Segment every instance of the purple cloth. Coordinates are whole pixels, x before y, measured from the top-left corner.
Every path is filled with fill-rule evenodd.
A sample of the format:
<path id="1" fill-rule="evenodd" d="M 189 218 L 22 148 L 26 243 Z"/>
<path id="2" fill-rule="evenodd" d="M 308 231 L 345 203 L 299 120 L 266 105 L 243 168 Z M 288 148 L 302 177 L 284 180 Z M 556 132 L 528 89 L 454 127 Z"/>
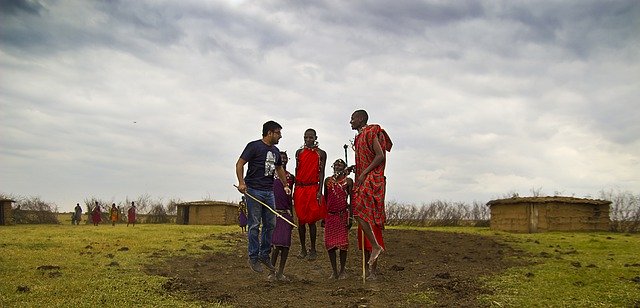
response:
<path id="1" fill-rule="evenodd" d="M 276 217 L 276 226 L 273 232 L 272 239 L 272 245 L 274 246 L 291 247 L 291 235 L 293 227 L 288 223 L 280 218 L 281 217 Z M 290 221 L 294 220 L 291 214 L 285 213 L 278 213 Z"/>
<path id="2" fill-rule="evenodd" d="M 291 214 L 292 204 L 292 199 L 290 195 L 287 195 L 280 180 L 276 177 L 273 184 L 274 190 L 274 195 L 276 211 L 281 215 L 290 221 L 294 221 Z M 276 217 L 276 226 L 273 232 L 272 239 L 272 245 L 275 246 L 290 247 L 291 241 L 292 226 L 288 223 L 279 217 Z M 294 182 L 294 177 L 288 172 L 286 172 L 287 182 L 290 188 L 293 188 Z"/>
<path id="3" fill-rule="evenodd" d="M 246 227 L 247 225 L 247 216 L 245 212 L 240 212 L 239 215 L 239 226 L 242 227 Z"/>

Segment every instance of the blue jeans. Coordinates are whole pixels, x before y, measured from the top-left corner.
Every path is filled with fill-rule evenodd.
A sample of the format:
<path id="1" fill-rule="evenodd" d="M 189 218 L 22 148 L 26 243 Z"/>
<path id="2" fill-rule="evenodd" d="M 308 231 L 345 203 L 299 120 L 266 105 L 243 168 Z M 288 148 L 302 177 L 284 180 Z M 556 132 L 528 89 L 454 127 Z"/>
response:
<path id="1" fill-rule="evenodd" d="M 274 213 L 247 195 L 248 233 L 248 251 L 249 259 L 253 261 L 260 259 L 268 259 L 271 251 L 271 244 L 273 231 L 276 223 L 276 217 Z M 247 193 L 268 205 L 271 209 L 275 209 L 275 204 L 273 191 L 266 191 L 247 188 Z M 261 239 L 259 239 L 260 227 L 262 221 L 262 230 Z"/>

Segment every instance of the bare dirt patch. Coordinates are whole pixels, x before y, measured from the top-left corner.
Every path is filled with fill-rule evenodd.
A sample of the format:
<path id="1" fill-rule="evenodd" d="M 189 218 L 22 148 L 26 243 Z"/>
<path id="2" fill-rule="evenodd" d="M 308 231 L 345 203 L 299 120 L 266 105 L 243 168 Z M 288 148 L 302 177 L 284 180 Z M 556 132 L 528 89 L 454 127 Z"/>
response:
<path id="1" fill-rule="evenodd" d="M 246 234 L 218 235 L 211 236 L 223 236 L 226 244 L 233 248 L 231 253 L 211 253 L 206 255 L 173 257 L 164 262 L 147 266 L 147 273 L 169 277 L 169 281 L 163 286 L 166 292 L 185 292 L 193 299 L 208 302 L 214 302 L 241 307 L 304 307 L 331 306 L 354 307 L 422 307 L 426 305 L 453 307 L 468 306 L 484 306 L 477 298 L 483 294 L 490 294 L 491 290 L 482 287 L 479 277 L 498 273 L 511 266 L 525 263 L 520 259 L 525 253 L 517 251 L 488 237 L 467 234 L 406 230 L 385 230 L 386 250 L 379 259 L 379 275 L 377 280 L 363 283 L 361 276 L 361 253 L 356 249 L 355 230 L 350 233 L 351 244 L 347 264 L 349 278 L 344 280 L 329 280 L 331 269 L 327 254 L 322 245 L 322 232 L 319 232 L 318 247 L 319 258 L 314 261 L 302 260 L 295 257 L 300 250 L 297 233 L 293 234 L 293 242 L 285 273 L 290 278 L 291 282 L 271 282 L 267 280 L 268 270 L 260 274 L 252 271 L 247 264 Z"/>

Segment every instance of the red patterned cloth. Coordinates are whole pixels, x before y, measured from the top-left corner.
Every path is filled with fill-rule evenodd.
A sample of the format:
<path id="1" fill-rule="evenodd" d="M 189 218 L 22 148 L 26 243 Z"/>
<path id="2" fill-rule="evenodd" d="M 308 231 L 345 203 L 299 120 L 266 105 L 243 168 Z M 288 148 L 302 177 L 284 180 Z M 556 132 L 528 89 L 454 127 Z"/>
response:
<path id="1" fill-rule="evenodd" d="M 348 224 L 349 218 L 347 198 L 348 197 L 347 188 L 346 177 L 338 181 L 337 181 L 332 177 L 327 182 L 326 193 L 327 191 L 326 202 L 328 212 L 325 221 L 324 236 L 326 249 L 329 250 L 335 248 L 342 250 L 348 250 Z"/>
<path id="2" fill-rule="evenodd" d="M 128 211 L 128 223 L 135 223 L 136 221 L 136 212 L 135 207 L 130 207 Z"/>
<path id="3" fill-rule="evenodd" d="M 383 228 L 386 220 L 385 207 L 385 193 L 386 179 L 384 175 L 384 171 L 386 162 L 384 161 L 365 176 L 365 179 L 362 185 L 358 185 L 356 180 L 353 196 L 353 209 L 354 215 L 359 217 L 367 222 L 371 225 L 377 225 Z M 373 146 L 374 139 L 377 137 L 385 156 L 387 151 L 391 151 L 392 143 L 387 133 L 378 125 L 373 124 L 363 127 L 361 131 L 356 137 L 354 143 L 356 164 L 355 173 L 356 179 L 371 164 L 375 156 L 375 152 Z"/>
<path id="4" fill-rule="evenodd" d="M 320 186 L 320 156 L 316 148 L 306 148 L 305 146 L 296 158 L 297 162 L 295 176 L 296 181 L 294 193 L 294 201 L 295 213 L 298 218 L 299 224 L 306 224 L 313 223 L 324 218 L 326 214 L 326 207 L 318 203 L 317 196 Z"/>

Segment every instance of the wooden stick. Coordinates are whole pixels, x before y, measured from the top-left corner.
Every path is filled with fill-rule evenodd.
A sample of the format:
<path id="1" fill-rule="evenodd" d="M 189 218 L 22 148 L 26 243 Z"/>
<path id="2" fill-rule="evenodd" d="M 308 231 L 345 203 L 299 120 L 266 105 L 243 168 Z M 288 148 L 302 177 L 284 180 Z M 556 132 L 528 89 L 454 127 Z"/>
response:
<path id="1" fill-rule="evenodd" d="M 360 228 L 361 232 L 361 239 L 362 259 L 362 276 L 363 283 L 364 285 L 366 281 L 365 256 L 365 240 L 364 231 L 362 227 Z"/>
<path id="2" fill-rule="evenodd" d="M 246 192 L 245 193 L 245 194 L 254 200 L 268 209 L 278 217 L 282 219 L 286 222 L 293 226 L 293 227 L 297 228 L 297 226 L 286 218 L 284 217 L 276 211 L 266 204 L 250 194 Z M 234 185 L 233 186 L 237 188 L 239 187 L 235 185 Z"/>

